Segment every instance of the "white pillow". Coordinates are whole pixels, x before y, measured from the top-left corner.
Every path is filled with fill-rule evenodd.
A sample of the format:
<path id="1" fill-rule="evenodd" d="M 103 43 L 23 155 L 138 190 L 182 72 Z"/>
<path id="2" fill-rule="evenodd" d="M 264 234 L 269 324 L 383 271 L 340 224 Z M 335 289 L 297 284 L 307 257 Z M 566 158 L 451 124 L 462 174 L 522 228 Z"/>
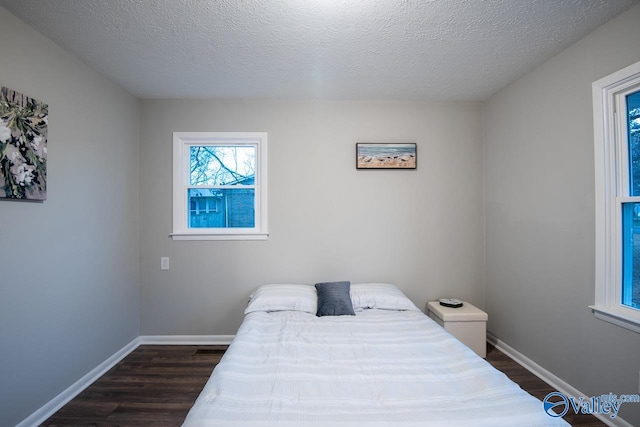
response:
<path id="1" fill-rule="evenodd" d="M 354 309 L 372 309 L 370 308 L 393 310 L 420 311 L 406 296 L 402 291 L 393 284 L 381 283 L 367 283 L 365 284 L 352 284 L 350 290 L 352 304 Z"/>
<path id="2" fill-rule="evenodd" d="M 316 314 L 317 308 L 317 295 L 315 287 L 310 285 L 288 284 L 270 284 L 261 286 L 252 293 L 249 300 L 248 305 L 243 314 L 258 311 L 263 311 L 267 312 L 276 311 L 301 311 Z"/>

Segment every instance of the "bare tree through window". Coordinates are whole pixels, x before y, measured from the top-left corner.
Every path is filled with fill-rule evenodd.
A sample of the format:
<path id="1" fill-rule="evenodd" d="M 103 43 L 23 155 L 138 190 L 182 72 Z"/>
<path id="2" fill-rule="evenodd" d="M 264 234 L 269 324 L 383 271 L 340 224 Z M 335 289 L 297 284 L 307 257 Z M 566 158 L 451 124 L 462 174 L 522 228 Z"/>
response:
<path id="1" fill-rule="evenodd" d="M 254 178 L 256 168 L 255 155 L 255 147 L 247 146 L 192 146 L 190 150 L 190 185 L 216 186 L 233 185 L 242 185 L 250 178 Z"/>

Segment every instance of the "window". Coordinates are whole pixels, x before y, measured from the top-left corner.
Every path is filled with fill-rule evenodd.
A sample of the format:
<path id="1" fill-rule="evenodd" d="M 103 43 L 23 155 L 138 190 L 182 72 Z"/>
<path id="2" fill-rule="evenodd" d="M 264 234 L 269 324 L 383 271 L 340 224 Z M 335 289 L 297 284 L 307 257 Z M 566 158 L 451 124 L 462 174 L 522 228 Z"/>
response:
<path id="1" fill-rule="evenodd" d="M 640 333 L 640 62 L 593 83 L 596 196 L 596 285 L 595 304 L 591 307 L 596 317 Z"/>
<path id="2" fill-rule="evenodd" d="M 171 235 L 174 240 L 263 240 L 267 238 L 267 133 L 230 133 L 174 132 L 173 137 L 173 231 Z"/>

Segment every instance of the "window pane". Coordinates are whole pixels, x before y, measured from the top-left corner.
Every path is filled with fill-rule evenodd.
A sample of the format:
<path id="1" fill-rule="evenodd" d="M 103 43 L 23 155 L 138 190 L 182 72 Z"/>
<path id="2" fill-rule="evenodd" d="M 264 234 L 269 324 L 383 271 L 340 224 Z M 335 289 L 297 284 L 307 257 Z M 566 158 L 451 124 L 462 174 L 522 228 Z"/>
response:
<path id="1" fill-rule="evenodd" d="M 248 145 L 240 146 L 190 146 L 190 185 L 254 185 L 255 181 L 256 161 L 256 147 Z"/>
<path id="2" fill-rule="evenodd" d="M 624 203 L 623 208 L 623 269 L 622 304 L 634 308 L 640 309 L 640 203 Z M 626 97 L 629 159 L 630 177 L 630 196 L 640 196 L 640 92 L 636 92 Z"/>
<path id="3" fill-rule="evenodd" d="M 623 219 L 622 223 L 623 229 L 623 271 L 622 304 L 634 308 L 640 309 L 640 203 L 623 203 Z"/>
<path id="4" fill-rule="evenodd" d="M 636 92 L 626 97 L 627 105 L 627 113 L 629 153 L 630 185 L 631 196 L 640 196 L 640 92 Z"/>
<path id="5" fill-rule="evenodd" d="M 255 198 L 255 192 L 254 188 L 222 189 L 207 189 L 189 188 L 188 193 L 188 202 L 189 210 L 188 214 L 189 228 L 255 228 L 255 212 L 254 208 Z"/>

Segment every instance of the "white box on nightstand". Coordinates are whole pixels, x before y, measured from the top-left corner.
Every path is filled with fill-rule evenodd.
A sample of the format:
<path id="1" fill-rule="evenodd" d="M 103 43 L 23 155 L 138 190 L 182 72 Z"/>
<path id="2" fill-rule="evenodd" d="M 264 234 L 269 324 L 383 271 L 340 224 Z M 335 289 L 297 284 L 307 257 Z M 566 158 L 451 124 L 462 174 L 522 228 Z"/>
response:
<path id="1" fill-rule="evenodd" d="M 428 304 L 429 317 L 434 320 L 462 342 L 473 350 L 481 357 L 486 357 L 486 323 L 489 317 L 485 312 L 465 301 L 462 307 L 453 308 L 440 305 L 438 301 L 430 301 Z"/>

